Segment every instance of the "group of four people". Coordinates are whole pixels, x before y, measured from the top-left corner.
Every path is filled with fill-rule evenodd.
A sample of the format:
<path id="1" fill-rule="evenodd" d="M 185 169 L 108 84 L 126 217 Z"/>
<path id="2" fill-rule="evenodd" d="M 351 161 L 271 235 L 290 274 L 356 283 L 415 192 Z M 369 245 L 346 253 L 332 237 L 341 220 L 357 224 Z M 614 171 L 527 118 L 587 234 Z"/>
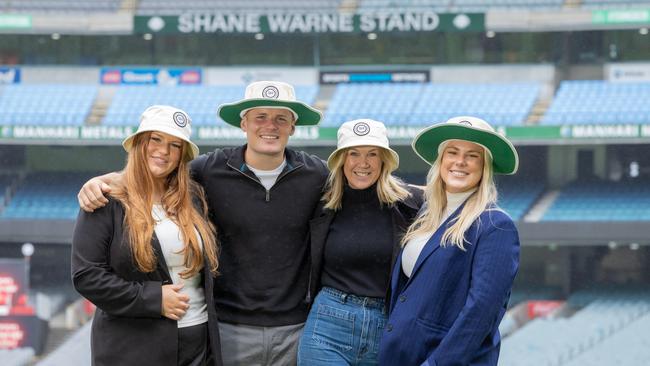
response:
<path id="1" fill-rule="evenodd" d="M 514 174 L 519 163 L 513 145 L 478 117 L 459 117 L 423 130 L 413 141 L 414 151 L 431 165 L 424 190 L 406 184 L 393 175 L 399 164 L 399 155 L 390 148 L 384 124 L 367 119 L 346 122 L 339 127 L 337 148 L 326 160 L 286 147 L 297 126 L 318 124 L 322 113 L 297 100 L 292 86 L 283 82 L 265 81 L 249 84 L 243 100 L 219 107 L 220 118 L 245 132 L 247 144 L 200 155 L 191 140 L 191 120 L 184 111 L 168 106 L 152 106 L 142 114 L 139 129 L 122 143 L 129 156 L 124 171 L 90 179 L 79 192 L 80 212 L 73 237 L 72 275 L 75 288 L 98 307 L 92 324 L 92 356 L 94 365 L 489 365 L 496 365 L 500 343 L 498 325 L 506 310 L 510 289 L 518 267 L 519 239 L 513 222 L 496 204 L 495 173 Z"/>

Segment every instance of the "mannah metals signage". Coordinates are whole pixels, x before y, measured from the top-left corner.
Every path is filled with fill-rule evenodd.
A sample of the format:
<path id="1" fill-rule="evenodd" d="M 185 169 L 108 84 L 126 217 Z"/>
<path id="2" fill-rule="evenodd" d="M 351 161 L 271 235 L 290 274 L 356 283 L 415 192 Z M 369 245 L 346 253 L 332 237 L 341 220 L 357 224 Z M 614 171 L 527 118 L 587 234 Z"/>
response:
<path id="1" fill-rule="evenodd" d="M 631 24 L 646 25 L 650 24 L 650 8 L 646 9 L 625 9 L 603 10 L 596 10 L 592 12 L 592 22 L 595 24 Z"/>
<path id="2" fill-rule="evenodd" d="M 330 13 L 285 13 L 265 14 L 243 13 L 186 13 L 179 16 L 134 16 L 134 33 L 252 33 L 318 33 L 387 32 L 418 32 L 443 31 L 450 32 L 469 31 L 480 32 L 485 30 L 485 17 L 483 13 L 454 14 L 429 11 L 399 13 L 383 12 L 352 14 Z"/>
<path id="3" fill-rule="evenodd" d="M 539 126 L 497 126 L 496 131 L 517 143 L 524 144 L 533 142 L 541 144 L 557 144 L 582 141 L 603 142 L 614 140 L 622 142 L 650 141 L 650 124 L 592 124 L 586 125 Z M 136 126 L 17 126 L 0 126 L 0 141 L 19 144 L 42 143 L 54 143 L 79 145 L 86 144 L 94 144 L 117 145 L 136 130 Z M 245 141 L 245 134 L 239 129 L 229 126 L 199 126 L 193 129 L 192 139 L 201 145 L 214 144 L 238 144 Z M 290 141 L 297 144 L 304 143 L 331 146 L 336 145 L 337 127 L 298 126 Z M 398 145 L 407 145 L 425 126 L 387 126 L 388 137 Z"/>

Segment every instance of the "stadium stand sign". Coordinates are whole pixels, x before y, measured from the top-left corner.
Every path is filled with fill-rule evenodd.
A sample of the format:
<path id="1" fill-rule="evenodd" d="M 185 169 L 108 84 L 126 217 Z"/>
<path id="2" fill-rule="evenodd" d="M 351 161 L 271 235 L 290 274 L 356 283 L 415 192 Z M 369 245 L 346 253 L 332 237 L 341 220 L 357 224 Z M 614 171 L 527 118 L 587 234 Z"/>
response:
<path id="1" fill-rule="evenodd" d="M 646 25 L 650 23 L 650 9 L 611 9 L 609 10 L 595 10 L 592 14 L 592 22 L 596 24 L 633 24 Z"/>
<path id="2" fill-rule="evenodd" d="M 271 33 L 329 33 L 378 32 L 428 32 L 433 31 L 456 32 L 467 31 L 480 32 L 485 30 L 485 15 L 481 13 L 437 13 L 432 11 L 402 12 L 378 12 L 355 14 L 333 13 L 287 13 L 265 14 L 243 13 L 187 13 L 176 16 L 134 16 L 133 27 L 135 34 L 150 33 Z"/>
<path id="3" fill-rule="evenodd" d="M 650 141 L 650 124 L 586 124 L 584 125 L 538 126 L 497 126 L 497 132 L 507 137 L 517 144 L 563 144 L 575 142 L 590 142 L 602 140 L 625 143 L 626 142 Z M 126 137 L 135 131 L 135 126 L 64 126 L 10 125 L 0 127 L 0 142 L 21 144 L 46 143 L 117 145 Z M 199 126 L 193 130 L 193 138 L 201 145 L 218 143 L 223 144 L 238 144 L 245 140 L 245 135 L 241 130 L 228 126 Z M 291 142 L 300 144 L 329 146 L 335 145 L 337 127 L 328 127 L 306 126 L 297 128 Z M 398 145 L 408 145 L 424 126 L 387 126 L 388 136 Z"/>
<path id="4" fill-rule="evenodd" d="M 32 18 L 30 15 L 12 14 L 0 14 L 0 30 L 23 30 L 32 28 Z"/>
<path id="5" fill-rule="evenodd" d="M 141 85 L 145 84 L 166 85 L 198 85 L 202 83 L 202 68 L 106 68 L 100 69 L 100 84 L 134 84 Z"/>
<path id="6" fill-rule="evenodd" d="M 422 83 L 429 82 L 430 76 L 429 70 L 423 70 L 419 71 L 394 71 L 372 72 L 351 72 L 346 71 L 332 72 L 320 72 L 320 84 L 327 84 L 354 83 L 360 82 L 362 83 L 369 82 L 390 82 L 388 83 L 417 82 Z"/>

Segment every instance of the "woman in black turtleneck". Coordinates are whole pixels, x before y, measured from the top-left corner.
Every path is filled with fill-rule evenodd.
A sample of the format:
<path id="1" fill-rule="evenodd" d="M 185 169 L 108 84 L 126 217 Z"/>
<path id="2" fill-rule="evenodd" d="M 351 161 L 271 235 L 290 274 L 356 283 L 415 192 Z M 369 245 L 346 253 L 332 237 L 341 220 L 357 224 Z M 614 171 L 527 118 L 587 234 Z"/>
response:
<path id="1" fill-rule="evenodd" d="M 313 302 L 299 345 L 298 365 L 370 365 L 377 364 L 379 342 L 386 320 L 385 300 L 388 293 L 391 269 L 400 247 L 400 238 L 416 215 L 422 201 L 421 190 L 406 185 L 391 174 L 399 165 L 398 154 L 389 147 L 385 126 L 381 122 L 363 119 L 344 123 L 339 129 L 337 149 L 328 158 L 330 174 L 325 192 L 314 219 L 310 222 L 311 236 L 311 255 L 310 298 Z"/>

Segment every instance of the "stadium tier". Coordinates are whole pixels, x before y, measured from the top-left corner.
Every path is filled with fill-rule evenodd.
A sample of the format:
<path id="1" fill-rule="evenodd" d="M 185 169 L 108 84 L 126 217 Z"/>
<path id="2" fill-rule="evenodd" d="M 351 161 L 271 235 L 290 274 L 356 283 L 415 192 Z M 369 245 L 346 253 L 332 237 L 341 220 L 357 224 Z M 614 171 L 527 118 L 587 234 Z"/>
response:
<path id="1" fill-rule="evenodd" d="M 91 109 L 98 90 L 98 85 L 50 84 L 14 84 L 5 86 L 0 91 L 0 125 L 83 125 Z"/>
<path id="2" fill-rule="evenodd" d="M 215 1 L 211 0 L 193 0 L 180 2 L 175 0 L 139 0 L 137 7 L 137 14 L 179 14 L 189 12 L 211 12 L 218 11 L 222 12 L 243 11 L 251 11 L 258 12 L 263 11 L 270 12 L 303 11 L 336 12 L 342 0 L 312 0 L 308 1 L 296 0 L 278 0 L 274 1 L 254 0 L 219 0 Z"/>
<path id="3" fill-rule="evenodd" d="M 141 114 L 147 107 L 156 104 L 166 104 L 175 106 L 188 112 L 192 119 L 194 126 L 226 125 L 217 115 L 217 107 L 223 103 L 229 103 L 241 98 L 244 92 L 245 86 L 182 86 L 170 87 L 148 86 L 122 86 L 117 89 L 106 115 L 103 120 L 104 125 L 137 125 Z M 299 86 L 295 88 L 298 99 L 313 104 L 318 90 L 318 86 Z"/>
<path id="4" fill-rule="evenodd" d="M 364 84 L 339 84 L 326 111 L 322 125 L 328 127 L 336 127 L 345 121 L 358 118 L 371 118 L 383 121 L 389 125 L 405 125 L 422 126 L 444 121 L 451 117 L 459 115 L 470 115 L 483 118 L 496 125 L 512 125 L 523 124 L 540 93 L 540 84 L 530 83 L 433 84 L 425 83 L 388 84 L 362 83 Z"/>
<path id="5" fill-rule="evenodd" d="M 15 349 L 0 349 L 0 360 L 2 360 L 3 366 L 22 366 L 30 364 L 34 355 L 34 350 L 31 348 L 19 348 Z"/>
<path id="6" fill-rule="evenodd" d="M 646 181 L 631 180 L 619 182 L 595 181 L 576 181 L 570 184 L 562 190 L 557 198 L 543 216 L 542 221 L 637 221 L 650 220 L 650 184 Z"/>
<path id="7" fill-rule="evenodd" d="M 610 291 L 601 292 L 596 295 L 577 293 L 568 298 L 567 304 L 573 307 L 584 301 L 574 301 L 575 297 L 589 297 L 590 300 L 570 316 L 561 318 L 536 318 L 503 340 L 499 362 L 500 366 L 536 366 L 591 365 L 577 362 L 584 357 L 589 359 L 591 352 L 602 352 L 602 345 L 615 344 L 618 338 L 630 333 L 637 334 L 640 325 L 647 324 L 647 319 L 650 314 L 650 296 L 646 290 L 619 289 Z M 644 364 L 634 362 L 639 353 L 647 354 L 646 350 L 628 354 L 621 352 L 613 352 L 612 359 L 620 358 L 622 362 L 606 363 L 601 362 L 597 365 L 637 365 Z M 650 334 L 646 331 L 641 338 L 641 344 L 650 342 Z"/>
<path id="8" fill-rule="evenodd" d="M 521 220 L 526 213 L 531 207 L 536 200 L 544 192 L 544 184 L 539 181 L 519 181 L 503 179 L 498 182 L 497 186 L 499 193 L 499 206 L 505 211 L 516 221 Z"/>
<path id="9" fill-rule="evenodd" d="M 97 175 L 97 173 L 38 172 L 27 175 L 0 216 L 3 219 L 75 219 L 79 210 L 76 195 L 82 184 L 91 177 Z"/>
<path id="10" fill-rule="evenodd" d="M 596 347 L 587 352 L 583 353 L 570 362 L 565 366 L 590 366 L 613 365 L 626 365 L 633 366 L 646 364 L 650 358 L 650 338 L 648 330 L 650 327 L 650 314 L 646 314 L 632 323 L 627 327 L 610 337 L 604 340 Z"/>
<path id="11" fill-rule="evenodd" d="M 0 0 L 0 11 L 6 10 L 12 12 L 97 12 L 116 12 L 120 7 L 122 0 L 95 0 L 91 1 L 75 0 L 22 0 L 18 1 Z"/>
<path id="12" fill-rule="evenodd" d="M 599 80 L 589 80 L 587 81 L 562 81 L 553 101 L 542 120 L 542 124 L 552 125 L 563 124 L 590 124 L 601 123 L 606 124 L 629 123 L 635 124 L 650 123 L 650 104 L 646 101 L 650 100 L 650 83 L 616 83 Z"/>
<path id="13" fill-rule="evenodd" d="M 382 10 L 387 8 L 407 10 L 411 9 L 430 10 L 441 12 L 481 12 L 493 9 L 511 9 L 513 8 L 539 10 L 558 9 L 563 6 L 565 0 L 408 0 L 404 1 L 386 0 L 360 0 L 358 9 L 360 12 L 365 11 Z"/>

